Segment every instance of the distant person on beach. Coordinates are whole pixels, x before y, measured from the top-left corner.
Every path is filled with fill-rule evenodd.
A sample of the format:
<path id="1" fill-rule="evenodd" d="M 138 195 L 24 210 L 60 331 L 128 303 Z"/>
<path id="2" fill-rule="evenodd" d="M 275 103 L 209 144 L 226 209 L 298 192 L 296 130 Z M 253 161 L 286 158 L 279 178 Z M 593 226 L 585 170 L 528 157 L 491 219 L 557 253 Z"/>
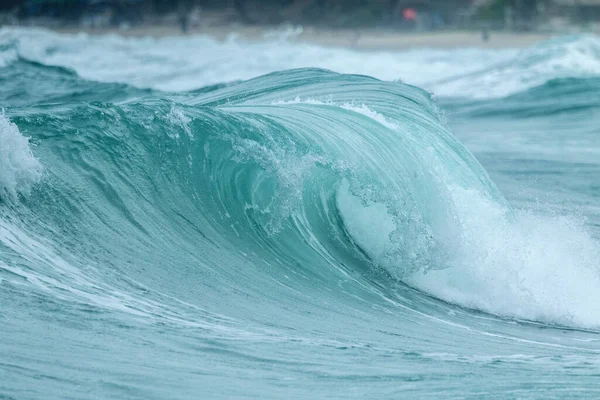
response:
<path id="1" fill-rule="evenodd" d="M 413 29 L 416 28 L 417 16 L 417 11 L 413 8 L 404 8 L 402 11 L 402 15 L 404 23 L 406 26 Z"/>
<path id="2" fill-rule="evenodd" d="M 482 30 L 482 38 L 483 42 L 488 42 L 490 38 L 489 28 L 485 27 Z"/>
<path id="3" fill-rule="evenodd" d="M 183 1 L 179 3 L 178 12 L 178 18 L 181 30 L 183 34 L 187 34 L 189 30 L 189 17 L 188 8 L 185 1 Z"/>
<path id="4" fill-rule="evenodd" d="M 201 8 L 198 6 L 194 6 L 189 13 L 188 23 L 190 29 L 195 30 L 200 29 L 202 20 L 201 15 L 202 15 Z"/>

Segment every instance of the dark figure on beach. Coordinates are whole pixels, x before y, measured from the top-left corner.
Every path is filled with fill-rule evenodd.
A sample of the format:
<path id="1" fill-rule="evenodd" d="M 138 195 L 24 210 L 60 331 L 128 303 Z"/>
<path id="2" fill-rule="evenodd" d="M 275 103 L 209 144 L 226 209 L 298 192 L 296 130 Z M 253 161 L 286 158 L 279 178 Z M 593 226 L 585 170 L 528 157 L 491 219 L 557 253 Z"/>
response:
<path id="1" fill-rule="evenodd" d="M 484 42 L 488 42 L 490 38 L 490 34 L 488 28 L 483 28 L 482 31 L 482 39 Z"/>
<path id="2" fill-rule="evenodd" d="M 245 24 L 252 24 L 253 22 L 251 18 L 249 17 L 248 12 L 246 6 L 246 2 L 242 0 L 234 0 L 233 3 L 235 9 L 241 21 Z"/>
<path id="3" fill-rule="evenodd" d="M 187 7 L 187 5 L 185 1 L 183 1 L 179 3 L 178 14 L 178 18 L 181 30 L 183 34 L 187 34 L 189 29 L 189 7 Z"/>

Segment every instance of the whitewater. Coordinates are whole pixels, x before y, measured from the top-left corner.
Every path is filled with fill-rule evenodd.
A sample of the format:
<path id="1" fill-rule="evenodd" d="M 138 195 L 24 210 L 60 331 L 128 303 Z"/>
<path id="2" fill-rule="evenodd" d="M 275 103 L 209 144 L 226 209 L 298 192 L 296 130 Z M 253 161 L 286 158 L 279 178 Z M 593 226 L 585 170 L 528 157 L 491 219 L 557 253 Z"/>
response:
<path id="1" fill-rule="evenodd" d="M 561 36 L 524 49 L 424 49 L 367 52 L 292 41 L 284 31 L 253 42 L 233 35 L 223 42 L 207 36 L 144 38 L 58 34 L 40 29 L 2 28 L 0 38 L 0 399 L 360 398 L 529 399 L 600 398 L 600 38 L 593 35 Z"/>

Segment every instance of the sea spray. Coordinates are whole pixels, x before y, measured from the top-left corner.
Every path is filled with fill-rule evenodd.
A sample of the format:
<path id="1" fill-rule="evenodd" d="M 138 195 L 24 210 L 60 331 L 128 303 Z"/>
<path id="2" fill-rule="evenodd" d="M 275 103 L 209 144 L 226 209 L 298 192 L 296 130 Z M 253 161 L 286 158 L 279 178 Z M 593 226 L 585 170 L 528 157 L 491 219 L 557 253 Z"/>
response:
<path id="1" fill-rule="evenodd" d="M 18 194 L 28 194 L 33 186 L 41 179 L 43 171 L 42 165 L 33 154 L 30 148 L 29 138 L 22 135 L 17 126 L 8 119 L 3 112 L 0 115 L 0 199 L 15 199 Z"/>

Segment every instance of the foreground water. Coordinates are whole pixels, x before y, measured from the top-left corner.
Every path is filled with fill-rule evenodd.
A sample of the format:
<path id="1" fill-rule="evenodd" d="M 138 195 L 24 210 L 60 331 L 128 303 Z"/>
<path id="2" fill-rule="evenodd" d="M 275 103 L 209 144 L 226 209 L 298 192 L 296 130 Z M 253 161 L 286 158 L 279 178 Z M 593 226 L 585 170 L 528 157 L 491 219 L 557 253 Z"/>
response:
<path id="1" fill-rule="evenodd" d="M 60 36 L 42 30 L 0 30 L 0 231 L 0 398 L 157 398 L 454 398 L 551 399 L 600 397 L 600 76 L 600 39 L 592 36 L 564 37 L 523 50 L 422 50 L 398 53 L 364 53 L 289 43 L 278 37 L 251 44 L 234 38 L 221 44 L 204 37 L 153 40 L 112 37 Z"/>

